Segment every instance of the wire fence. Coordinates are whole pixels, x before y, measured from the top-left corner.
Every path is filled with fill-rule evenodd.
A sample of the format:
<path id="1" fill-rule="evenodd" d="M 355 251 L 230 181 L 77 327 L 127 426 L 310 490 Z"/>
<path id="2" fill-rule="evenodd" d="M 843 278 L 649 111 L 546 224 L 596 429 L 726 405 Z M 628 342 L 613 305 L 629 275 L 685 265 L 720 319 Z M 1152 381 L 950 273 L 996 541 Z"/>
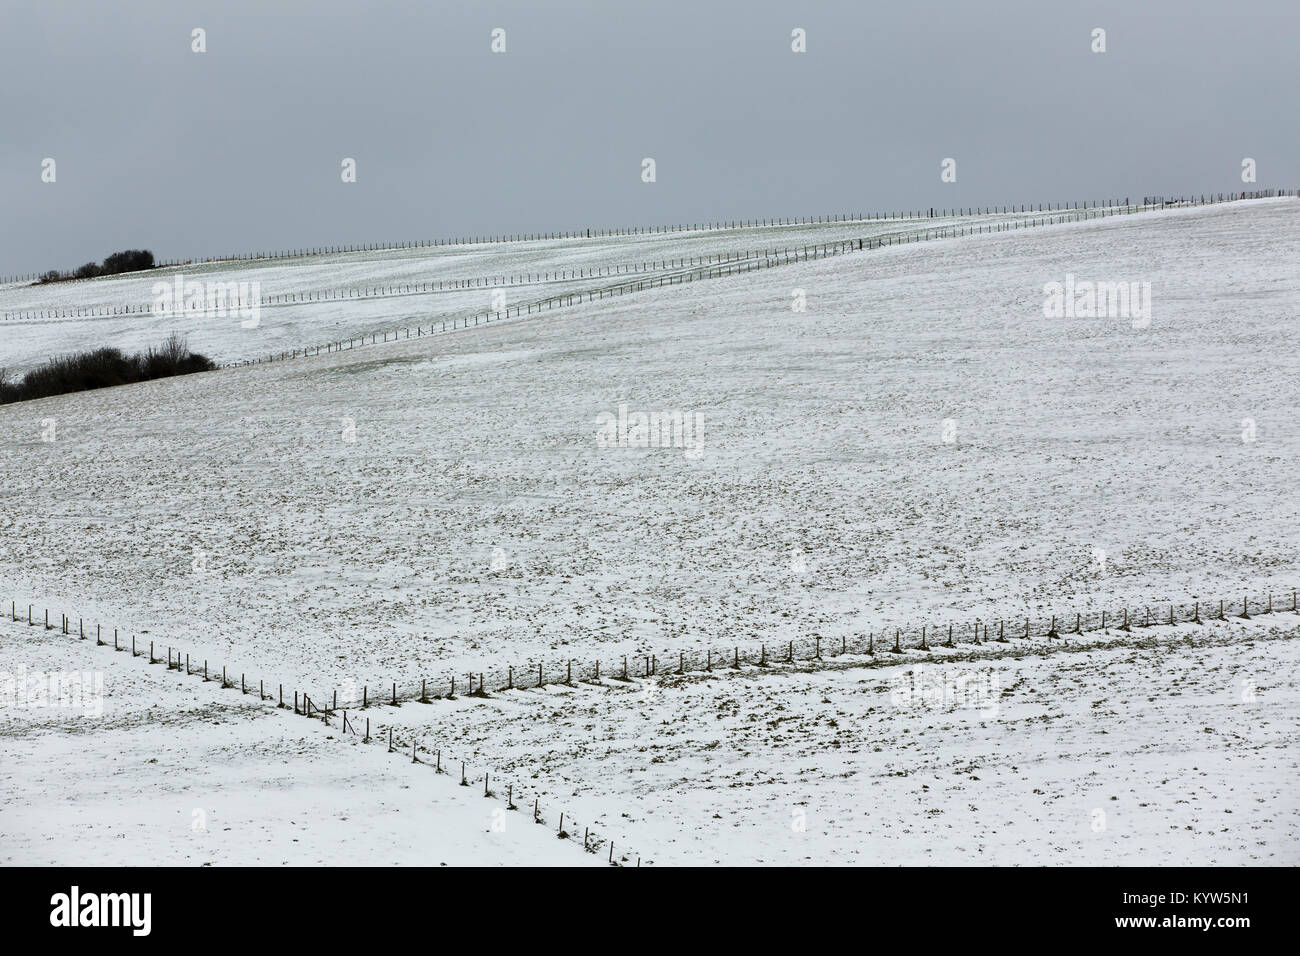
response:
<path id="1" fill-rule="evenodd" d="M 890 212 L 850 213 L 804 217 L 787 217 L 651 226 L 581 228 L 569 231 L 503 234 L 499 235 L 398 241 L 378 243 L 317 246 L 271 252 L 237 253 L 231 255 L 160 260 L 155 268 L 165 268 L 212 263 L 297 258 L 320 255 L 395 251 L 446 246 L 491 244 L 513 242 L 568 240 L 624 236 L 657 235 L 690 232 L 711 232 L 759 228 L 980 215 L 1003 214 L 1010 212 L 1040 212 L 1093 206 L 1113 200 L 1086 200 L 1082 201 L 994 206 L 949 208 Z M 34 273 L 0 278 L 0 284 L 34 281 L 40 278 L 40 274 Z M 84 279 L 66 281 L 90 281 Z"/>
<path id="2" fill-rule="evenodd" d="M 1275 594 L 1133 607 L 1096 608 L 1010 619 L 914 622 L 833 641 L 814 636 L 786 641 L 643 654 L 633 658 L 552 661 L 521 666 L 499 665 L 464 675 L 446 674 L 416 682 L 388 682 L 361 686 L 361 696 L 340 700 L 337 690 L 318 694 L 251 679 L 205 659 L 194 658 L 180 646 L 148 644 L 147 650 L 134 633 L 128 641 L 112 628 L 112 648 L 186 674 L 259 699 L 300 716 L 317 719 L 364 744 L 387 745 L 389 752 L 404 754 L 442 774 L 459 774 L 461 787 L 478 787 L 481 775 L 448 752 L 409 729 L 372 728 L 371 708 L 413 702 L 430 703 L 462 697 L 483 697 L 556 685 L 599 684 L 604 681 L 638 681 L 683 674 L 787 666 L 819 667 L 843 663 L 906 660 L 951 650 L 1062 642 L 1112 630 L 1128 633 L 1153 627 L 1255 617 L 1283 612 L 1300 614 L 1297 588 L 1275 599 Z M 11 622 L 53 630 L 84 641 L 91 638 L 84 620 L 61 613 L 59 623 L 53 625 L 48 608 L 39 619 L 29 603 L 25 621 L 16 602 L 11 602 Z M 531 809 L 527 792 L 510 781 L 497 779 L 495 791 L 490 770 L 482 770 L 481 781 L 485 798 L 499 800 L 504 792 L 507 811 Z M 581 843 L 588 852 L 605 851 L 611 865 L 632 865 L 630 852 L 616 858 L 615 845 L 584 825 Z M 558 810 L 557 835 L 578 842 L 578 821 Z M 530 800 L 534 823 L 545 824 L 540 795 Z M 105 629 L 96 623 L 93 628 L 96 646 L 110 646 Z"/>
<path id="3" fill-rule="evenodd" d="M 595 267 L 442 280 L 295 292 L 259 296 L 257 304 L 260 308 L 334 302 L 346 300 L 363 300 L 464 291 L 568 283 L 596 278 L 650 275 L 705 265 L 716 265 L 794 251 L 788 250 L 768 250 L 710 254 Z M 68 308 L 4 312 L 4 320 L 22 321 L 97 318 L 136 314 L 152 314 L 155 309 L 153 304 L 101 305 Z M 232 297 L 228 304 L 231 313 L 236 310 L 236 303 Z M 250 307 L 251 301 L 240 305 Z"/>
<path id="4" fill-rule="evenodd" d="M 747 229 L 920 219 L 941 217 L 1004 214 L 1017 211 L 1016 206 L 986 207 L 924 211 L 860 213 L 803 217 L 772 218 L 654 226 L 600 228 L 586 228 L 570 231 L 527 233 L 360 244 L 330 245 L 271 252 L 239 253 L 232 255 L 161 260 L 156 263 L 155 269 L 234 262 L 267 261 L 325 255 L 402 251 L 429 248 L 522 242 L 568 240 L 647 235 L 663 235 L 693 232 L 704 233 Z M 1080 207 L 1080 202 L 1020 205 L 1019 211 L 1027 212 Z M 37 281 L 41 274 L 34 273 L 0 278 L 0 284 Z M 95 277 L 60 280 L 60 284 L 90 281 Z"/>
<path id="5" fill-rule="evenodd" d="M 366 300 L 473 290 L 530 286 L 580 281 L 595 278 L 665 274 L 677 275 L 681 270 L 701 266 L 715 266 L 747 260 L 802 255 L 809 249 L 821 249 L 817 246 L 790 247 L 667 258 L 606 266 L 489 276 L 303 291 L 258 296 L 258 308 L 335 302 L 347 300 Z M 122 315 L 154 313 L 154 304 L 120 304 L 48 309 L 10 311 L 3 314 L 4 321 L 43 321 L 53 319 L 107 318 Z M 873 236 L 872 240 L 910 235 L 908 231 Z M 250 303 L 240 303 L 247 308 Z"/>
<path id="6" fill-rule="evenodd" d="M 239 253 L 229 255 L 159 260 L 154 269 L 237 262 L 270 261 L 314 256 L 413 250 L 442 247 L 538 241 L 577 240 L 612 237 L 717 232 L 780 227 L 902 221 L 979 216 L 1062 212 L 1131 205 L 1126 198 L 993 206 L 921 209 L 906 211 L 838 214 L 806 217 L 785 217 L 671 225 L 605 228 L 586 228 L 570 231 L 399 241 L 379 243 L 319 246 L 271 252 Z M 1144 197 L 1139 209 L 1192 203 L 1198 205 L 1247 199 L 1298 195 L 1296 190 L 1267 189 L 1240 193 L 1213 193 L 1190 197 L 1169 198 L 1161 196 Z M 0 278 L 0 285 L 37 281 L 41 274 L 33 273 Z M 59 284 L 95 281 L 91 278 L 63 280 Z"/>
<path id="7" fill-rule="evenodd" d="M 833 640 L 812 637 L 776 642 L 647 653 L 615 660 L 569 660 L 489 667 L 481 672 L 441 675 L 416 682 L 390 682 L 361 687 L 361 696 L 339 702 L 335 691 L 331 703 L 354 710 L 378 705 L 498 694 L 506 691 L 612 680 L 630 681 L 685 674 L 793 664 L 808 665 L 840 658 L 886 659 L 913 653 L 925 654 L 944 648 L 971 648 L 1019 642 L 1069 642 L 1072 637 L 1115 630 L 1126 632 L 1156 626 L 1253 617 L 1278 612 L 1299 612 L 1296 590 L 1276 601 L 1274 595 L 1135 607 L 1098 608 L 1014 619 L 914 622 Z"/>
<path id="8" fill-rule="evenodd" d="M 409 729 L 371 732 L 371 717 L 352 713 L 349 705 L 322 705 L 303 690 L 285 691 L 283 683 L 267 685 L 263 679 L 250 680 L 245 673 L 236 674 L 206 659 L 193 658 L 182 647 L 158 647 L 152 639 L 146 649 L 133 633 L 128 643 L 115 627 L 109 642 L 104 626 L 93 624 L 95 645 L 112 648 L 118 652 L 129 652 L 133 659 L 148 657 L 148 662 L 217 684 L 224 690 L 238 690 L 242 696 L 256 694 L 261 703 L 271 702 L 277 709 L 291 710 L 294 715 L 318 720 L 365 745 L 386 745 L 389 753 L 408 754 L 413 763 L 426 765 L 436 774 L 458 774 L 461 787 L 477 788 L 481 781 L 483 798 L 502 802 L 505 812 L 531 811 L 533 824 L 548 825 L 547 814 L 558 813 L 557 837 L 581 845 L 588 853 L 604 855 L 610 866 L 640 865 L 640 857 L 627 849 L 617 852 L 617 844 L 562 810 L 543 806 L 540 795 L 531 795 L 507 779 L 494 778 L 490 770 L 475 771 L 438 745 L 430 745 L 427 740 Z M 21 623 L 86 641 L 91 637 L 83 618 L 78 618 L 74 629 L 72 617 L 62 612 L 58 624 L 51 623 L 50 611 L 45 609 L 41 618 L 35 617 L 35 605 L 27 604 L 25 621 L 15 601 L 11 601 L 11 623 Z"/>
<path id="9" fill-rule="evenodd" d="M 351 350 L 357 347 L 447 332 L 554 310 L 654 288 L 752 272 L 761 269 L 826 258 L 854 251 L 872 250 L 895 245 L 995 233 L 1125 215 L 1174 206 L 1196 206 L 1280 196 L 1300 196 L 1300 190 L 1264 190 L 1257 193 L 1232 193 L 1225 198 L 1193 197 L 1145 205 L 1099 203 L 1045 216 L 982 224 L 941 226 L 802 246 L 744 252 L 706 264 L 686 265 L 655 275 L 631 278 L 602 286 L 538 298 L 498 310 L 487 309 L 465 315 L 431 321 L 427 330 L 422 324 L 366 333 L 353 337 L 222 364 L 220 368 L 242 367 Z"/>

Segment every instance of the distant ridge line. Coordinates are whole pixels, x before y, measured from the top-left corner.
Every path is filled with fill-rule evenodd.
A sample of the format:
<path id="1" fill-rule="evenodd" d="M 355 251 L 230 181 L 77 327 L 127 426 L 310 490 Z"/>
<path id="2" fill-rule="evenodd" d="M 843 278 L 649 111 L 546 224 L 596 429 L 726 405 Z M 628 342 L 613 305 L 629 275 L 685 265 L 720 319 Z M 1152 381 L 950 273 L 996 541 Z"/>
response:
<path id="1" fill-rule="evenodd" d="M 1122 201 L 1115 199 L 1049 203 L 1009 204 L 959 208 L 939 207 L 908 212 L 860 213 L 795 218 L 785 217 L 657 226 L 625 227 L 569 231 L 402 241 L 390 243 L 368 243 L 313 247 L 299 249 L 158 261 L 154 270 L 181 266 L 244 261 L 270 261 L 320 255 L 378 252 L 460 245 L 495 244 L 509 242 L 549 241 L 622 236 L 717 231 L 768 227 L 936 218 L 955 218 L 964 216 L 1037 212 L 1052 213 L 1107 206 L 1130 205 L 1127 197 Z M 1200 194 L 1200 203 L 1297 196 L 1297 189 L 1267 189 L 1250 192 Z M 0 278 L 0 285 L 39 280 L 39 273 Z M 1143 205 L 1164 204 L 1164 197 L 1144 197 Z M 1168 202 L 1196 201 L 1196 195 Z"/>

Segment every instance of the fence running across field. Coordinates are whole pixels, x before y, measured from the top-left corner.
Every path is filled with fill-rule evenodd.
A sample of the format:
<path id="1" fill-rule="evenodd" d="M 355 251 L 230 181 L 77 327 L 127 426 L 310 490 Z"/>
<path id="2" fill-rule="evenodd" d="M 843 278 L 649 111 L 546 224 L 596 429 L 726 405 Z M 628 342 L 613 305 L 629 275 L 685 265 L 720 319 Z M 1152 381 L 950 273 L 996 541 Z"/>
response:
<path id="1" fill-rule="evenodd" d="M 459 774 L 461 787 L 477 787 L 479 774 L 441 748 L 424 745 L 413 735 L 404 740 L 389 728 L 387 735 L 371 734 L 370 717 L 353 714 L 351 705 L 321 706 L 304 691 L 291 691 L 293 704 L 287 703 L 283 684 L 272 685 L 269 692 L 262 680 L 252 683 L 243 672 L 237 677 L 207 660 L 194 660 L 180 647 L 166 646 L 166 659 L 155 652 L 155 642 L 150 640 L 147 653 L 133 634 L 128 645 L 114 628 L 111 643 L 114 651 L 131 653 L 132 658 L 148 656 L 150 664 L 166 664 L 167 669 L 219 683 L 220 689 L 237 689 L 244 695 L 257 693 L 261 702 L 273 701 L 278 709 L 292 709 L 293 714 L 319 720 L 366 744 L 386 744 L 390 753 L 409 754 L 412 762 L 424 764 L 440 774 Z M 592 853 L 603 851 L 612 866 L 631 865 L 632 854 L 626 851 L 616 859 L 616 844 L 601 837 L 588 826 L 582 826 L 571 816 L 560 810 L 556 826 L 558 837 L 577 843 L 580 828 L 582 849 Z M 531 809 L 534 824 L 547 824 L 539 795 L 531 796 L 511 782 L 492 779 L 490 771 L 482 771 L 483 797 L 500 801 L 504 792 L 504 806 L 509 811 Z M 71 617 L 62 613 L 59 624 L 50 624 L 50 611 L 45 608 L 43 619 L 34 617 L 34 605 L 27 605 L 26 620 L 19 614 L 17 602 L 11 602 L 11 622 L 55 630 L 79 640 L 90 640 L 84 620 L 79 618 L 74 632 Z M 95 624 L 94 637 L 97 646 L 109 646 L 101 625 Z M 337 725 L 330 725 L 330 717 L 339 720 Z M 635 866 L 640 866 L 640 856 L 635 856 Z"/>
<path id="2" fill-rule="evenodd" d="M 1272 596 L 1184 604 L 1078 612 L 1025 619 L 906 624 L 835 641 L 809 637 L 777 644 L 762 643 L 622 657 L 616 661 L 580 660 L 498 667 L 482 672 L 440 675 L 436 678 L 406 683 L 390 682 L 362 689 L 362 698 L 345 702 L 351 708 L 479 694 L 609 680 L 651 679 L 662 676 L 784 664 L 807 664 L 840 657 L 886 658 L 911 652 L 927 653 L 938 648 L 972 647 L 1026 640 L 1069 641 L 1069 637 L 1113 629 L 1129 631 L 1153 626 L 1247 617 L 1278 612 L 1300 612 L 1295 591 L 1279 604 Z"/>
<path id="3" fill-rule="evenodd" d="M 1273 595 L 1150 607 L 1106 609 L 1022 619 L 909 624 L 834 642 L 810 637 L 774 645 L 762 644 L 656 654 L 613 662 L 571 660 L 518 667 L 504 666 L 459 677 L 451 674 L 417 683 L 392 682 L 377 687 L 374 696 L 363 686 L 361 699 L 340 701 L 336 691 L 315 699 L 302 690 L 291 690 L 291 704 L 282 684 L 273 685 L 269 693 L 261 679 L 255 684 L 205 660 L 194 660 L 181 648 L 167 645 L 165 660 L 149 641 L 148 662 L 220 683 L 221 689 L 236 689 L 299 715 L 324 721 L 335 718 L 342 733 L 388 746 L 389 752 L 409 753 L 413 762 L 428 764 L 438 773 L 460 773 L 462 786 L 477 786 L 477 776 L 440 747 L 423 746 L 413 735 L 404 740 L 389 729 L 387 736 L 371 734 L 370 718 L 356 712 L 385 704 L 493 695 L 507 691 L 610 680 L 641 680 L 676 674 L 797 664 L 806 666 L 848 658 L 908 660 L 908 654 L 930 654 L 942 648 L 973 647 L 1039 640 L 1068 642 L 1072 636 L 1112 629 L 1127 631 L 1165 625 L 1245 618 L 1280 612 L 1300 613 L 1296 589 L 1291 590 L 1289 601 L 1275 602 Z M 75 632 L 67 613 L 54 625 L 46 608 L 43 621 L 34 616 L 34 605 L 27 605 L 26 621 L 11 601 L 11 621 L 89 640 L 84 620 L 79 618 Z M 483 771 L 484 797 L 498 799 L 504 788 L 508 810 L 528 809 L 528 795 L 512 783 L 498 782 L 494 792 L 489 772 Z M 113 629 L 113 650 L 144 658 L 146 652 L 133 635 L 128 646 Z M 558 836 L 577 842 L 578 823 L 562 812 L 557 823 Z M 606 847 L 606 842 L 584 825 L 582 843 L 590 853 Z M 609 841 L 606 853 L 611 865 L 622 865 L 631 855 L 615 860 L 615 844 Z M 542 824 L 540 797 L 532 797 L 533 822 Z M 97 646 L 109 646 L 98 623 L 93 630 Z"/>
<path id="4" fill-rule="evenodd" d="M 802 255 L 812 246 L 678 257 L 596 267 L 418 282 L 400 282 L 395 284 L 306 291 L 259 296 L 258 308 L 335 302 L 347 300 L 369 300 L 481 289 L 515 287 L 578 281 L 592 278 L 677 272 L 694 266 L 727 264 L 740 260 Z M 4 312 L 5 321 L 101 318 L 135 314 L 151 314 L 153 304 L 121 304 Z M 1005 208 L 1002 213 L 992 210 L 969 210 L 961 214 L 965 217 L 1006 214 Z M 905 231 L 872 237 L 877 240 L 918 234 Z M 890 221 L 891 216 L 880 220 L 829 219 L 834 223 Z M 1117 209 L 1122 207 L 1108 202 L 1091 208 Z M 1135 210 L 1160 208 L 1162 204 L 1127 207 Z M 1010 214 L 1018 215 L 1026 211 L 1022 207 L 1019 213 L 1012 208 Z M 1085 203 L 1076 208 L 1087 209 L 1089 204 Z"/>
<path id="5" fill-rule="evenodd" d="M 1300 196 L 1300 190 L 1263 190 L 1254 192 L 1171 199 L 1146 196 L 1140 205 L 1117 200 L 1038 206 L 1037 212 L 1049 212 L 1048 216 L 1036 216 L 1033 206 L 931 211 L 933 218 L 958 218 L 997 215 L 1027 215 L 1031 218 L 971 226 L 945 226 L 793 247 L 654 260 L 589 268 L 479 277 L 307 291 L 259 296 L 258 308 L 433 294 L 481 288 L 521 287 L 614 276 L 649 275 L 649 279 L 627 281 L 615 287 L 554 296 L 496 312 L 491 309 L 452 320 L 452 330 L 465 327 L 471 317 L 475 324 L 581 302 L 614 294 L 779 265 L 889 245 L 994 232 L 1135 213 L 1174 206 L 1197 206 L 1248 199 Z M 153 304 L 121 304 L 49 309 L 6 311 L 4 321 L 101 318 L 153 312 Z M 846 216 L 793 221 L 759 220 L 722 227 L 663 227 L 664 232 L 719 229 L 748 229 L 787 225 L 814 225 L 923 220 L 929 217 L 923 212 L 857 218 Z M 273 354 L 264 359 L 229 364 L 238 366 L 339 350 L 340 343 Z M 409 328 L 352 338 L 348 347 L 398 339 Z M 356 251 L 337 247 L 301 252 L 301 256 Z M 259 255 L 207 260 L 201 262 L 252 261 L 269 257 Z M 444 243 L 434 242 L 378 247 L 384 249 L 414 249 Z M 638 230 L 615 230 L 592 235 L 636 235 Z M 728 268 L 739 261 L 750 261 L 749 269 Z M 700 266 L 715 267 L 698 275 L 691 268 Z M 525 240 L 529 237 L 509 237 L 498 241 Z M 160 268 L 194 263 L 159 264 Z M 425 334 L 421 325 L 416 327 L 417 336 Z"/>
<path id="6" fill-rule="evenodd" d="M 389 285 L 303 291 L 258 296 L 258 308 L 267 308 L 355 300 L 370 300 L 463 291 L 571 283 L 596 278 L 676 273 L 695 266 L 729 264 L 742 260 L 795 252 L 791 249 L 712 254 L 563 270 L 400 283 Z M 30 321 L 52 319 L 79 319 L 152 314 L 153 304 L 129 305 L 95 306 L 7 312 L 2 317 L 7 321 Z M 237 307 L 232 301 L 228 310 L 233 314 Z"/>
<path id="7" fill-rule="evenodd" d="M 261 358 L 225 363 L 221 368 L 239 367 L 347 351 L 353 348 L 467 328 L 514 317 L 526 316 L 652 288 L 739 274 L 767 268 L 889 246 L 981 234 L 987 234 L 1131 214 L 1172 206 L 1188 207 L 1279 196 L 1300 196 L 1300 190 L 1264 190 L 1256 192 L 1174 200 L 1140 206 L 1103 204 L 1066 210 L 1057 215 L 974 225 L 956 225 L 780 249 L 734 254 L 735 258 L 708 265 L 682 268 L 675 272 L 621 281 L 602 287 L 555 295 L 507 307 L 500 311 L 488 309 L 465 316 L 431 322 L 427 331 L 422 325 L 372 333 L 313 346 L 279 352 Z"/>
<path id="8" fill-rule="evenodd" d="M 637 227 L 587 228 L 571 231 L 398 241 L 385 243 L 335 245 L 269 252 L 248 253 L 158 261 L 156 269 L 227 262 L 266 261 L 324 255 L 396 251 L 438 247 L 563 240 L 579 240 L 608 237 L 717 232 L 744 229 L 917 219 L 1015 213 L 1017 207 L 998 206 L 948 208 L 897 212 L 851 213 L 800 218 L 794 217 L 724 221 L 720 222 Z M 1082 202 L 1021 204 L 1018 212 L 1051 212 L 1099 203 L 1086 200 Z M 41 275 L 35 273 L 0 278 L 0 284 L 37 281 Z M 1144 197 L 1144 205 L 1165 202 L 1163 197 Z M 74 279 L 69 282 L 93 281 L 89 279 Z"/>
<path id="9" fill-rule="evenodd" d="M 1070 637 L 1109 630 L 1128 631 L 1156 626 L 1251 617 L 1279 612 L 1300 613 L 1296 589 L 1276 602 L 1272 593 L 1257 597 L 1069 612 L 1013 619 L 909 623 L 835 641 L 812 637 L 772 644 L 762 643 L 625 656 L 616 661 L 574 660 L 499 666 L 470 673 L 446 673 L 416 682 L 380 682 L 362 687 L 360 698 L 339 700 L 336 690 L 311 699 L 306 691 L 291 689 L 293 709 L 313 716 L 407 701 L 428 701 L 605 680 L 627 680 L 746 667 L 812 663 L 842 657 L 881 658 L 913 652 L 927 653 L 940 648 L 971 647 L 1028 640 L 1069 642 Z M 241 673 L 238 681 L 221 666 L 220 678 L 208 661 L 193 660 L 179 647 L 167 646 L 165 660 L 170 667 L 252 693 L 254 688 Z M 16 603 L 10 603 L 13 621 L 72 634 L 72 618 L 64 614 L 59 624 L 51 624 L 47 609 L 43 622 L 33 617 L 33 605 L 28 605 L 25 622 Z M 151 663 L 165 662 L 152 640 L 146 653 L 133 636 L 129 648 L 113 630 L 113 649 L 149 657 Z M 288 708 L 282 684 L 274 686 L 270 694 L 259 680 L 256 691 L 263 700 L 277 700 L 278 706 Z M 78 620 L 75 636 L 89 640 L 84 621 Z M 94 626 L 96 644 L 107 645 L 99 624 Z"/>

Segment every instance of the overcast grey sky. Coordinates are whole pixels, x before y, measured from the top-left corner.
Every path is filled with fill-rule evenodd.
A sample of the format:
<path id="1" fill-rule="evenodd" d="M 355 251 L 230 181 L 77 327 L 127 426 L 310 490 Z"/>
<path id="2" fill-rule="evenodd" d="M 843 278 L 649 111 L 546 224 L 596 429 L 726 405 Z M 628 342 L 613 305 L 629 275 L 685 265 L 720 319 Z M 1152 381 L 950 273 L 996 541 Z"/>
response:
<path id="1" fill-rule="evenodd" d="M 1060 2 L 1053 0 L 809 0 L 451 0 L 343 3 L 338 0 L 124 0 L 0 0 L 0 275 L 73 267 L 126 247 L 147 247 L 163 258 L 309 246 L 637 224 L 1238 190 L 1243 156 L 1257 160 L 1259 188 L 1300 186 L 1300 3 L 1295 0 Z M 342 158 L 357 159 L 357 183 L 341 182 Z M 957 182 L 939 182 L 944 157 L 957 160 Z M 206 29 L 207 53 L 190 52 L 193 28 Z M 507 53 L 491 53 L 491 30 L 505 29 Z M 657 182 L 641 182 L 642 158 L 657 161 Z M 806 30 L 807 53 L 791 52 L 791 30 Z M 1094 27 L 1106 29 L 1107 53 L 1091 52 Z M 40 180 L 45 157 L 57 161 L 57 182 Z"/>

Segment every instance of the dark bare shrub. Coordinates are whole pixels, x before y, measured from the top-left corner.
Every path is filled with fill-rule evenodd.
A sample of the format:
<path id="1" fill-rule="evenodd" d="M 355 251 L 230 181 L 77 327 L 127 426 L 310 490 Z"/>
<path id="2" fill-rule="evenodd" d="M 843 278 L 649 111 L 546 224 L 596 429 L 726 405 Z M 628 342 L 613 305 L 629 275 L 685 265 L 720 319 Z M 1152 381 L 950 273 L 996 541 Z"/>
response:
<path id="1" fill-rule="evenodd" d="M 72 273 L 62 273 L 57 270 L 51 270 L 43 274 L 38 281 L 42 284 L 63 281 L 115 275 L 125 272 L 153 269 L 155 262 L 153 254 L 150 250 L 127 250 L 109 255 L 101 265 L 93 262 L 87 263 Z"/>
<path id="2" fill-rule="evenodd" d="M 20 382 L 11 382 L 0 376 L 0 403 L 7 403 L 210 370 L 216 365 L 204 356 L 189 352 L 185 337 L 174 332 L 161 346 L 136 355 L 125 355 L 120 349 L 108 347 L 54 358 L 30 372 Z"/>
<path id="3" fill-rule="evenodd" d="M 152 269 L 155 261 L 152 252 L 145 250 L 127 250 L 122 252 L 114 253 L 105 259 L 102 266 L 102 275 L 113 275 L 125 272 Z"/>

